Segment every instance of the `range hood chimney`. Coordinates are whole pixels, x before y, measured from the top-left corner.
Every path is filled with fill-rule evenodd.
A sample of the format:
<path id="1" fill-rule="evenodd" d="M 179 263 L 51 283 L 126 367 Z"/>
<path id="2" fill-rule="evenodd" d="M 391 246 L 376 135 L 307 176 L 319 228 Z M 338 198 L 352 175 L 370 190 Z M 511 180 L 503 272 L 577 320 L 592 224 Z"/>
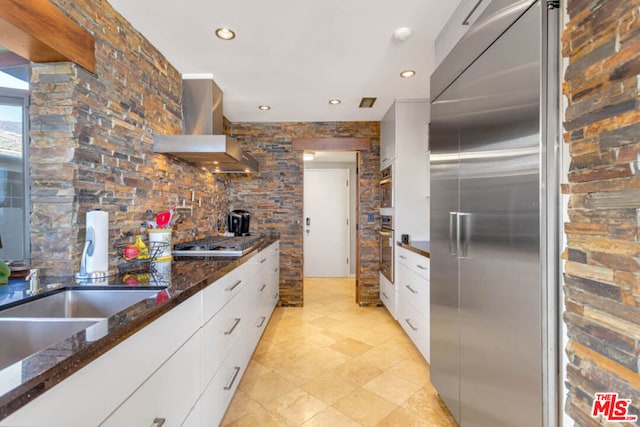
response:
<path id="1" fill-rule="evenodd" d="M 243 151 L 238 143 L 231 138 L 223 134 L 222 92 L 212 79 L 183 80 L 183 94 L 182 99 L 185 135 L 154 135 L 154 152 L 174 156 L 187 162 L 214 172 L 225 173 L 253 173 L 258 172 L 258 162 L 247 153 Z"/>

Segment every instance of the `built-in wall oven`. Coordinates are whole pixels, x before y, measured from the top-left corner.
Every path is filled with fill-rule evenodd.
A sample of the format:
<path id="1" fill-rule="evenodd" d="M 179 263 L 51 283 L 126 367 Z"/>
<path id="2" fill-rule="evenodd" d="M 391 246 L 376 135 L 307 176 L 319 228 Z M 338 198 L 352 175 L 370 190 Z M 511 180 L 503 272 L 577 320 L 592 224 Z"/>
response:
<path id="1" fill-rule="evenodd" d="M 381 215 L 381 227 L 379 232 L 380 264 L 380 271 L 392 284 L 394 281 L 394 233 L 392 216 L 388 215 Z"/>
<path id="2" fill-rule="evenodd" d="M 381 208 L 389 208 L 393 207 L 393 192 L 392 171 L 392 167 L 391 165 L 381 171 L 381 175 L 380 186 L 382 195 Z"/>

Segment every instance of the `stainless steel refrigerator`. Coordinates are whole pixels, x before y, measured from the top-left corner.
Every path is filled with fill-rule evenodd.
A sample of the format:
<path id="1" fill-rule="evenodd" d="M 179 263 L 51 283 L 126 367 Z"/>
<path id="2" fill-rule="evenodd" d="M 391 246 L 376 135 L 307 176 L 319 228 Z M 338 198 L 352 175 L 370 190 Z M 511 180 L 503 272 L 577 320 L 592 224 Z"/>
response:
<path id="1" fill-rule="evenodd" d="M 432 106 L 430 132 L 431 170 L 431 379 L 437 391 L 462 427 L 530 426 L 535 427 L 555 425 L 558 409 L 556 405 L 557 373 L 557 215 L 558 211 L 557 132 L 557 13 L 552 2 L 494 0 L 467 35 L 432 75 Z"/>

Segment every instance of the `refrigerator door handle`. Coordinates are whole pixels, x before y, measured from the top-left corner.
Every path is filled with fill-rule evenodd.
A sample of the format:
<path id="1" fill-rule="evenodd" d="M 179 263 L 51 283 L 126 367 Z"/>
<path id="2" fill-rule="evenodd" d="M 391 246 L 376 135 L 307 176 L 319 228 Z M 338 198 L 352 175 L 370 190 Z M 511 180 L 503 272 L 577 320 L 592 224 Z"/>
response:
<path id="1" fill-rule="evenodd" d="M 458 232 L 458 222 L 457 218 L 458 212 L 449 212 L 449 254 L 452 256 L 457 256 L 457 243 L 454 247 L 454 236 L 457 236 Z"/>
<path id="2" fill-rule="evenodd" d="M 469 254 L 471 230 L 471 213 L 461 213 L 457 213 L 457 240 L 456 245 L 457 259 L 466 259 L 470 258 Z"/>

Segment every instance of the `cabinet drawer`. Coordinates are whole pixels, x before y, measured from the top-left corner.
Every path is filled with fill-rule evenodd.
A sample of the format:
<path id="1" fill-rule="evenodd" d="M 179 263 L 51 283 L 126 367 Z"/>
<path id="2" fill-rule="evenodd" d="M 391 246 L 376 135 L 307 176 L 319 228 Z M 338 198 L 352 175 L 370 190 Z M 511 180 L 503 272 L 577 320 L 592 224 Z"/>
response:
<path id="1" fill-rule="evenodd" d="M 381 273 L 380 276 L 380 298 L 383 303 L 394 319 L 396 318 L 396 294 L 394 285 L 389 282 Z"/>
<path id="2" fill-rule="evenodd" d="M 193 336 L 134 393 L 107 418 L 101 426 L 107 427 L 138 426 L 152 426 L 155 418 L 165 420 L 163 427 L 181 426 L 199 395 L 200 387 L 199 388 L 200 378 L 198 364 L 193 362 L 199 360 L 201 347 L 200 336 L 199 332 Z"/>
<path id="3" fill-rule="evenodd" d="M 252 317 L 247 311 L 252 309 L 251 305 L 247 306 L 243 303 L 243 292 L 230 301 L 208 322 L 203 326 L 202 331 L 203 348 L 202 355 L 202 376 L 205 385 L 208 382 L 220 367 L 223 361 L 232 349 L 235 343 L 239 341 Z"/>
<path id="4" fill-rule="evenodd" d="M 229 403 L 235 392 L 246 368 L 246 364 L 243 359 L 233 352 L 231 352 L 205 390 L 200 399 L 195 410 L 200 411 L 198 416 L 201 421 L 206 421 L 206 426 L 215 426 L 219 425 L 225 413 Z"/>
<path id="5" fill-rule="evenodd" d="M 425 316 L 428 311 L 430 301 L 429 288 L 430 282 L 426 279 L 403 265 L 399 265 L 396 283 L 400 295 L 399 297 L 403 302 L 406 302 L 414 307 L 420 315 Z"/>
<path id="6" fill-rule="evenodd" d="M 400 314 L 398 320 L 400 324 L 428 363 L 430 359 L 430 341 L 429 318 L 421 315 L 417 311 L 412 305 L 401 302 L 400 307 Z"/>
<path id="7" fill-rule="evenodd" d="M 247 274 L 249 269 L 247 263 L 245 263 L 216 281 L 212 284 L 203 290 L 203 319 L 205 323 L 228 302 L 244 288 L 248 280 Z"/>
<path id="8" fill-rule="evenodd" d="M 430 259 L 401 247 L 396 247 L 397 251 L 396 251 L 399 263 L 404 265 L 419 275 L 427 279 L 430 279 Z"/>

